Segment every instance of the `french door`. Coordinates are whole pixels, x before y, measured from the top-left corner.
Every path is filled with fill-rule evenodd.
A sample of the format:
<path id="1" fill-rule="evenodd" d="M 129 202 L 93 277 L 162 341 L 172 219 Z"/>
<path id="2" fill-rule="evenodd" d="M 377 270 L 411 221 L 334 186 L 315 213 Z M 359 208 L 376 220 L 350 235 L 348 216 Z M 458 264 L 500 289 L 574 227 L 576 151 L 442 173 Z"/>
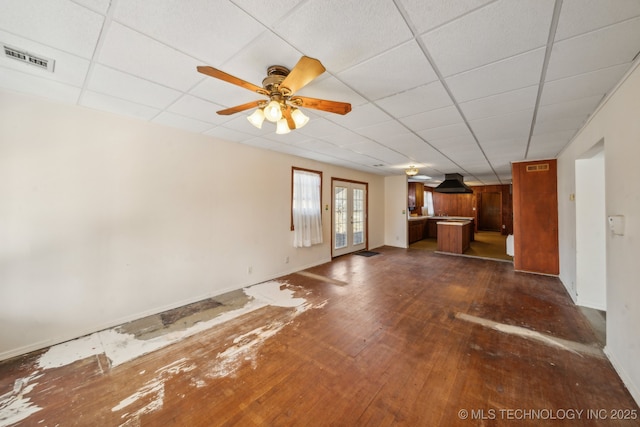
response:
<path id="1" fill-rule="evenodd" d="M 366 249 L 367 245 L 367 185 L 363 183 L 346 181 L 334 180 L 332 182 L 333 205 L 332 220 L 332 256 L 334 257 L 357 251 Z"/>

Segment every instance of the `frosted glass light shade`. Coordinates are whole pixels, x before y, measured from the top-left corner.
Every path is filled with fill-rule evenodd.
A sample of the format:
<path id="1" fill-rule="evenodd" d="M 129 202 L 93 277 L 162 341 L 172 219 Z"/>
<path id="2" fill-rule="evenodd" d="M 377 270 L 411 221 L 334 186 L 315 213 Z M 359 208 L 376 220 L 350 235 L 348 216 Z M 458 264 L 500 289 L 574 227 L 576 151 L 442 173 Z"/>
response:
<path id="1" fill-rule="evenodd" d="M 308 117 L 298 109 L 294 108 L 291 114 L 296 126 L 296 129 L 299 129 L 306 125 L 309 121 L 309 117 Z"/>
<path id="2" fill-rule="evenodd" d="M 272 122 L 276 122 L 282 118 L 282 113 L 280 105 L 278 101 L 272 100 L 267 105 L 264 109 L 264 115 L 266 119 Z"/>
<path id="3" fill-rule="evenodd" d="M 283 118 L 277 121 L 276 134 L 285 134 L 290 132 L 291 131 L 289 127 L 286 119 Z"/>
<path id="4" fill-rule="evenodd" d="M 248 121 L 257 128 L 260 129 L 265 119 L 265 117 L 264 113 L 262 109 L 257 109 L 251 115 L 247 117 Z"/>

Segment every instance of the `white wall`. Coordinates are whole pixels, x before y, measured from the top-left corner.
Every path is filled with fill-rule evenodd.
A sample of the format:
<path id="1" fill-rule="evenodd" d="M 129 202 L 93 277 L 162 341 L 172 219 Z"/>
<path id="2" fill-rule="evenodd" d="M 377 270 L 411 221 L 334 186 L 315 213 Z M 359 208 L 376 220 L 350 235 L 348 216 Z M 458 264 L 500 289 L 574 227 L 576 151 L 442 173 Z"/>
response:
<path id="1" fill-rule="evenodd" d="M 605 188 L 604 151 L 600 151 L 597 155 L 589 158 L 576 160 L 576 281 L 577 301 L 579 305 L 606 311 L 606 239 L 607 221 L 605 211 Z"/>
<path id="2" fill-rule="evenodd" d="M 576 217 L 575 204 L 569 200 L 569 194 L 576 193 L 575 174 L 575 161 L 597 143 L 604 140 L 605 168 L 606 215 L 620 214 L 625 216 L 626 226 L 625 236 L 613 236 L 607 232 L 606 280 L 607 284 L 607 338 L 606 351 L 611 361 L 636 401 L 640 402 L 640 337 L 637 330 L 640 323 L 640 264 L 637 259 L 640 252 L 640 193 L 637 186 L 640 181 L 640 96 L 640 69 L 637 61 L 635 67 L 592 117 L 558 158 L 560 269 L 560 278 L 570 292 L 576 277 L 576 259 L 575 246 Z"/>
<path id="3" fill-rule="evenodd" d="M 408 187 L 405 174 L 398 176 L 385 177 L 385 193 L 386 197 L 385 210 L 385 245 L 406 248 L 408 239 L 407 209 Z"/>
<path id="4" fill-rule="evenodd" d="M 330 260 L 330 211 L 323 211 L 324 244 L 299 250 L 291 246 L 290 216 L 291 166 L 295 166 L 323 171 L 323 204 L 331 204 L 331 176 L 369 182 L 369 248 L 384 244 L 384 177 L 372 175 L 174 129 L 78 107 L 50 103 L 17 94 L 0 91 L 0 324 L 0 360 L 150 314 L 253 284 Z"/>

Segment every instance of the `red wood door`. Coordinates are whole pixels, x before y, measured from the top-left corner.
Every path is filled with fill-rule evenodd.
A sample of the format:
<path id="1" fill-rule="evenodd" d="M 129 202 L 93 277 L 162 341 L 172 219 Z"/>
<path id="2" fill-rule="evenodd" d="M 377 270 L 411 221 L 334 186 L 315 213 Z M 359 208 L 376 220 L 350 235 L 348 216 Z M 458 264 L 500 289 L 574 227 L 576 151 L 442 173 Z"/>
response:
<path id="1" fill-rule="evenodd" d="M 488 231 L 501 231 L 501 194 L 496 192 L 485 192 L 483 193 L 479 193 L 480 202 L 478 224 L 478 229 Z"/>

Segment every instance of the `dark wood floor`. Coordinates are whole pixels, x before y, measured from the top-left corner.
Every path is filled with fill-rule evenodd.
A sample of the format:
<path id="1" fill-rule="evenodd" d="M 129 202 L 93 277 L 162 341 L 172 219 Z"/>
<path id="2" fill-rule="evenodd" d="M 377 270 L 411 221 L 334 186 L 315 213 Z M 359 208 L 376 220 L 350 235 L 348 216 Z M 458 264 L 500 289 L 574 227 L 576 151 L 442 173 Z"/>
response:
<path id="1" fill-rule="evenodd" d="M 0 364 L 0 425 L 6 425 L 27 408 L 41 408 L 16 425 L 33 426 L 139 426 L 298 425 L 373 426 L 399 425 L 416 426 L 541 425 L 622 426 L 640 425 L 638 408 L 596 343 L 597 338 L 579 309 L 573 304 L 557 278 L 515 273 L 510 263 L 441 255 L 419 250 L 382 247 L 374 257 L 347 255 L 326 264 L 278 280 L 306 300 L 308 309 L 267 306 L 175 342 L 169 346 L 113 367 L 105 355 L 90 356 L 63 367 L 37 368 L 44 350 Z M 636 420 L 613 420 L 614 415 L 635 415 Z"/>

